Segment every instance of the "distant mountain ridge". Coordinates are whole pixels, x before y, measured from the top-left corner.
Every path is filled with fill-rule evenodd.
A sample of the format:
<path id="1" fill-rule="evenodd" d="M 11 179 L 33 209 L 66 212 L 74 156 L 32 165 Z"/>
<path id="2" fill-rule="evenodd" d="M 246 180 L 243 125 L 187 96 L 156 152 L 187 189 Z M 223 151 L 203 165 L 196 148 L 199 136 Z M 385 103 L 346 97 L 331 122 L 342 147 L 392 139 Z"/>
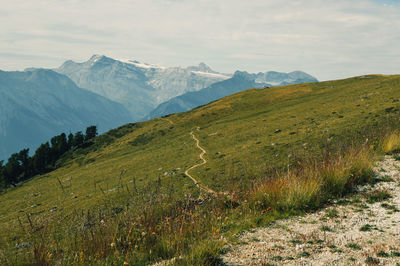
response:
<path id="1" fill-rule="evenodd" d="M 0 160 L 6 159 L 10 154 L 25 148 L 34 148 L 54 135 L 64 132 L 83 130 L 90 125 L 97 125 L 102 132 L 132 121 L 129 112 L 120 104 L 86 90 L 77 87 L 75 83 L 67 77 L 51 70 L 37 69 L 32 71 L 18 72 L 10 72 L 0 71 Z"/>
<path id="2" fill-rule="evenodd" d="M 159 104 L 174 97 L 190 91 L 196 91 L 209 86 L 214 83 L 230 78 L 231 77 L 214 71 L 202 62 L 199 66 L 194 66 L 186 68 L 176 67 L 164 67 L 142 63 L 132 60 L 118 60 L 107 57 L 103 55 L 93 55 L 88 61 L 81 63 L 77 63 L 70 60 L 65 62 L 61 67 L 54 70 L 69 77 L 80 87 L 87 89 L 117 102 L 121 103 L 128 109 L 135 120 L 139 120 L 145 116 Z"/>
<path id="3" fill-rule="evenodd" d="M 74 131 L 81 130 L 92 124 L 98 125 L 101 132 L 129 122 L 143 120 L 178 112 L 186 111 L 237 92 L 253 87 L 274 86 L 317 81 L 314 77 L 300 71 L 285 73 L 271 71 L 263 73 L 254 74 L 238 71 L 233 74 L 226 74 L 215 71 L 203 62 L 196 66 L 182 67 L 164 67 L 132 60 L 118 60 L 102 55 L 94 55 L 87 61 L 79 63 L 69 60 L 55 70 L 35 69 L 27 69 L 23 72 L 0 72 L 0 141 L 0 159 L 4 159 L 11 153 L 27 147 L 32 148 L 56 134 L 66 131 Z"/>
<path id="4" fill-rule="evenodd" d="M 283 73 L 270 71 L 265 73 L 251 74 L 244 71 L 236 71 L 232 78 L 212 84 L 211 86 L 195 92 L 189 92 L 171 99 L 161 104 L 150 113 L 145 119 L 150 119 L 174 113 L 183 112 L 190 110 L 194 108 L 211 102 L 232 94 L 251 88 L 262 88 L 265 86 L 276 86 L 293 84 L 298 83 L 318 82 L 318 80 L 310 75 L 300 71 L 298 71 L 287 73 Z"/>
<path id="5" fill-rule="evenodd" d="M 242 83 L 234 84 L 237 78 L 225 84 L 231 84 L 232 88 L 225 88 L 220 92 L 214 92 L 206 89 L 203 93 L 211 93 L 210 97 L 204 96 L 201 101 L 190 99 L 187 96 L 172 100 L 187 93 L 194 96 L 199 98 L 199 94 L 190 94 L 212 86 L 217 83 L 230 79 L 234 75 L 220 73 L 212 69 L 203 62 L 197 66 L 181 67 L 165 67 L 144 63 L 134 60 L 118 60 L 102 55 L 93 55 L 88 61 L 80 63 L 68 60 L 60 67 L 54 70 L 69 77 L 80 87 L 87 89 L 124 105 L 131 113 L 133 119 L 137 121 L 158 115 L 165 115 L 173 110 L 186 111 L 197 102 L 203 104 L 207 103 L 206 98 L 213 99 L 226 96 L 239 90 L 238 85 L 248 86 Z M 263 84 L 270 86 L 275 86 L 318 81 L 317 79 L 301 71 L 296 71 L 288 73 L 270 71 L 265 73 L 249 74 L 253 82 L 248 84 L 252 86 Z M 222 89 L 220 84 L 212 88 Z M 175 107 L 166 107 L 172 103 Z M 250 87 L 242 87 L 241 91 Z M 177 108 L 177 101 L 179 105 L 183 108 Z"/>
<path id="6" fill-rule="evenodd" d="M 318 82 L 318 80 L 314 77 L 304 72 L 300 71 L 295 71 L 288 73 L 279 72 L 273 71 L 269 71 L 264 73 L 260 72 L 257 74 L 253 74 L 253 76 L 256 82 L 263 83 L 267 83 L 271 85 L 272 86 L 281 86 L 300 83 Z"/>

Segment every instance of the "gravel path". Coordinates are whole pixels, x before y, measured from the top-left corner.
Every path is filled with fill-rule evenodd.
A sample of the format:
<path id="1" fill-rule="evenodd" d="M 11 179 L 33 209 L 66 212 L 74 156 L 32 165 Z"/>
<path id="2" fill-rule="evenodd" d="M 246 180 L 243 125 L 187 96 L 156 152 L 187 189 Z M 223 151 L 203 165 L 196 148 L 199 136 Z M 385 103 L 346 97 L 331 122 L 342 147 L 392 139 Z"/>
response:
<path id="1" fill-rule="evenodd" d="M 395 160 L 391 156 L 386 156 L 383 161 L 378 163 L 375 170 L 382 181 L 372 186 L 359 187 L 357 195 L 337 201 L 327 209 L 301 217 L 278 221 L 274 225 L 244 233 L 240 238 L 239 245 L 228 245 L 228 252 L 221 257 L 226 265 L 400 265 L 400 162 Z"/>

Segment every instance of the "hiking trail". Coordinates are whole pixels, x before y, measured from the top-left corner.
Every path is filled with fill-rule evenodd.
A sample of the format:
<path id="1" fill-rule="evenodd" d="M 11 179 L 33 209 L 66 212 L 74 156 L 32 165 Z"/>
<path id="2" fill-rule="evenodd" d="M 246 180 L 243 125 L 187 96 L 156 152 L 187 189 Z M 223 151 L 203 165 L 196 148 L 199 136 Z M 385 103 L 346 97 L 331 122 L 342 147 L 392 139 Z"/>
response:
<path id="1" fill-rule="evenodd" d="M 200 142 L 198 138 L 194 135 L 193 131 L 191 131 L 190 134 L 192 137 L 196 142 L 196 147 L 200 149 L 201 151 L 199 157 L 202 161 L 203 162 L 194 165 L 189 168 L 185 171 L 185 175 L 189 177 L 194 183 L 197 186 L 202 190 L 210 194 L 217 195 L 218 195 L 218 193 L 206 186 L 199 183 L 189 172 L 191 170 L 201 166 L 207 163 L 207 161 L 204 157 L 204 156 L 207 152 L 206 151 L 203 147 L 200 146 Z M 200 131 L 200 129 L 198 126 L 195 130 Z"/>

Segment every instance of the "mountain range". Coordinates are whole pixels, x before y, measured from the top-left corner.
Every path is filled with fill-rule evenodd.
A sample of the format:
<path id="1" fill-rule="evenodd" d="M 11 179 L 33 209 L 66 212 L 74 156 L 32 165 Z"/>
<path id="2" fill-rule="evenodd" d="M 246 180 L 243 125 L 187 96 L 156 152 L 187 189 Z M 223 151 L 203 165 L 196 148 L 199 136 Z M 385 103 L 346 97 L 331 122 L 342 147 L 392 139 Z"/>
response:
<path id="1" fill-rule="evenodd" d="M 79 63 L 68 60 L 62 66 L 54 70 L 71 78 L 77 85 L 122 104 L 130 111 L 134 121 L 138 121 L 165 115 L 175 112 L 186 111 L 209 102 L 251 87 L 278 86 L 298 83 L 317 82 L 318 80 L 309 74 L 299 71 L 286 73 L 271 71 L 263 73 L 251 74 L 239 71 L 234 74 L 224 74 L 213 70 L 203 62 L 197 66 L 181 67 L 165 67 L 139 62 L 135 60 L 118 60 L 102 55 L 93 55 L 88 61 Z"/>
<path id="2" fill-rule="evenodd" d="M 140 120 L 161 103 L 174 97 L 190 91 L 196 91 L 209 86 L 214 83 L 220 81 L 230 78 L 230 76 L 219 73 L 213 70 L 203 63 L 198 66 L 194 66 L 186 68 L 176 67 L 164 67 L 143 63 L 133 60 L 117 60 L 101 55 L 94 55 L 87 61 L 82 63 L 78 63 L 71 61 L 67 61 L 59 68 L 54 70 L 71 78 L 78 86 L 86 89 L 123 104 L 131 113 L 133 120 Z"/>
<path id="3" fill-rule="evenodd" d="M 288 73 L 270 72 L 252 74 L 245 72 L 238 71 L 233 74 L 218 73 L 203 62 L 196 66 L 182 67 L 166 67 L 143 63 L 133 60 L 118 60 L 102 55 L 93 55 L 89 60 L 79 63 L 69 60 L 56 69 L 27 69 L 23 72 L 0 72 L 0 160 L 5 159 L 11 154 L 27 147 L 33 149 L 51 137 L 62 132 L 76 131 L 81 130 L 90 125 L 98 125 L 100 133 L 129 122 L 144 120 L 177 112 L 183 112 L 226 96 L 250 88 L 260 88 L 264 86 L 274 86 L 317 81 L 314 77 L 300 71 Z"/>

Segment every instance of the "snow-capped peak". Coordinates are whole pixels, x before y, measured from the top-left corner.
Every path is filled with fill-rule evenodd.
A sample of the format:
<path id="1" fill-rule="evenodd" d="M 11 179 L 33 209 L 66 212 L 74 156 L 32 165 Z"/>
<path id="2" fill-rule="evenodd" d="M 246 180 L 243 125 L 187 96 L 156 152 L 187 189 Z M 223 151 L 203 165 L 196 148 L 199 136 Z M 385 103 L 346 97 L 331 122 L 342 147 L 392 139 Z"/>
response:
<path id="1" fill-rule="evenodd" d="M 209 66 L 202 62 L 203 63 L 201 63 L 197 66 L 190 66 L 186 68 L 191 71 L 196 71 L 210 73 L 219 73 L 215 71 L 210 68 Z"/>
<path id="2" fill-rule="evenodd" d="M 94 63 L 105 57 L 106 56 L 102 55 L 95 54 L 88 60 L 91 61 L 93 63 Z"/>
<path id="3" fill-rule="evenodd" d="M 130 60 L 122 59 L 118 59 L 118 61 L 129 64 L 135 65 L 136 67 L 148 69 L 165 69 L 165 67 L 160 66 L 146 63 L 142 63 L 136 60 Z"/>

